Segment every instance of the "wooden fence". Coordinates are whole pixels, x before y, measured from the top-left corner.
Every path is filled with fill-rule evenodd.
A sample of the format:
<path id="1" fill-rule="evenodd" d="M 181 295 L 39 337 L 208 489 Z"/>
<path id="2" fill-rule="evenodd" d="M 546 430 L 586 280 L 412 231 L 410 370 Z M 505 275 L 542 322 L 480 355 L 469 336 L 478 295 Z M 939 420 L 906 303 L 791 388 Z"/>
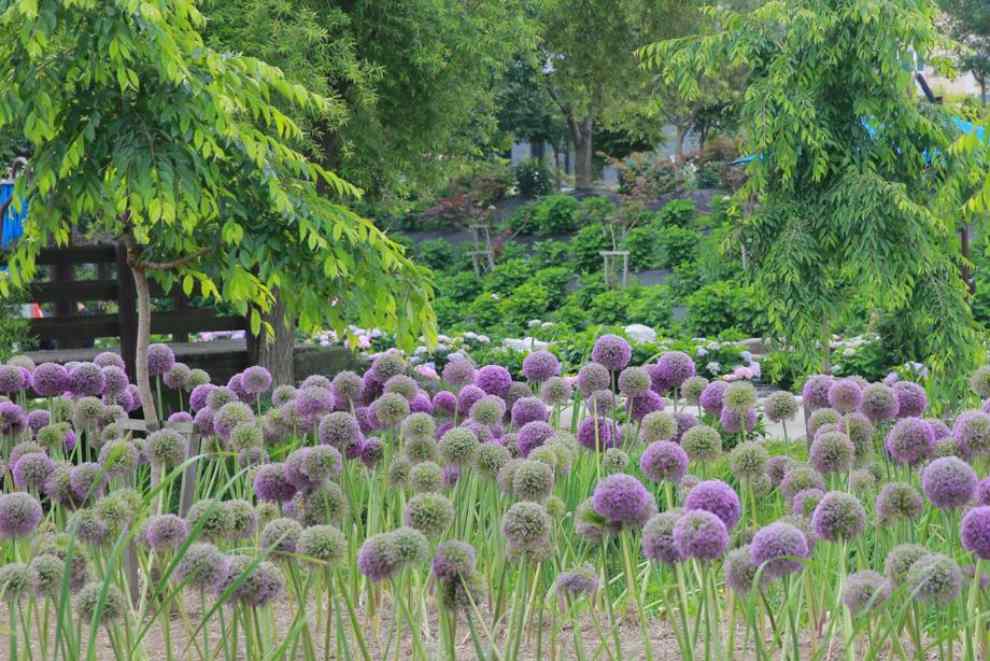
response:
<path id="1" fill-rule="evenodd" d="M 123 246 L 113 244 L 43 249 L 37 261 L 39 265 L 50 267 L 51 280 L 33 283 L 30 288 L 31 301 L 41 304 L 54 304 L 54 315 L 30 321 L 30 331 L 41 341 L 44 348 L 57 349 L 74 349 L 90 347 L 97 338 L 119 338 L 121 354 L 133 379 L 137 336 L 137 310 L 134 283 Z M 190 334 L 207 331 L 234 331 L 247 329 L 246 318 L 239 316 L 220 316 L 213 309 L 191 307 L 178 288 L 168 295 L 153 285 L 152 298 L 168 297 L 174 302 L 174 310 L 153 310 L 151 324 L 152 334 L 171 334 L 174 342 L 187 342 Z M 112 302 L 117 304 L 117 313 L 110 313 L 80 309 L 79 303 Z M 76 279 L 76 268 L 84 265 L 95 265 L 95 279 Z"/>

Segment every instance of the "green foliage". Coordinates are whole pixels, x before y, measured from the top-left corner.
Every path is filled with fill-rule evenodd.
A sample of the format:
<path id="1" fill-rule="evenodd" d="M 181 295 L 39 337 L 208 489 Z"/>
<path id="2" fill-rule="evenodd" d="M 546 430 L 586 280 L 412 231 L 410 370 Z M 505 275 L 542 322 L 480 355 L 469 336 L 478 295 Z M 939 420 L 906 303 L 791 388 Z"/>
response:
<path id="1" fill-rule="evenodd" d="M 553 174 L 550 169 L 542 159 L 529 158 L 517 165 L 514 170 L 519 193 L 522 197 L 531 198 L 539 197 L 551 193 L 554 187 L 554 181 Z"/>
<path id="2" fill-rule="evenodd" d="M 437 277 L 436 284 L 440 297 L 451 299 L 459 303 L 466 303 L 474 299 L 481 291 L 481 283 L 472 271 L 464 271 L 457 273 Z"/>
<path id="3" fill-rule="evenodd" d="M 550 289 L 532 280 L 524 283 L 515 289 L 511 295 L 504 298 L 500 301 L 499 309 L 503 316 L 502 323 L 522 326 L 529 320 L 543 318 L 551 305 L 552 299 Z"/>
<path id="4" fill-rule="evenodd" d="M 513 260 L 527 259 L 529 252 L 525 244 L 511 241 L 506 241 L 501 244 L 500 248 L 496 248 L 496 259 L 501 263 Z"/>
<path id="5" fill-rule="evenodd" d="M 361 193 L 333 172 L 308 160 L 298 148 L 305 136 L 293 116 L 332 113 L 334 104 L 286 78 L 280 70 L 250 57 L 220 53 L 205 44 L 201 35 L 207 20 L 191 0 L 152 0 L 128 5 L 40 0 L 9 6 L 0 17 L 7 39 L 0 47 L 0 61 L 9 75 L 0 97 L 0 126 L 28 140 L 32 153 L 31 176 L 18 178 L 16 196 L 34 201 L 23 239 L 9 258 L 9 276 L 0 287 L 21 286 L 35 277 L 37 252 L 51 240 L 65 245 L 73 229 L 130 240 L 132 266 L 158 278 L 166 288 L 181 285 L 186 294 L 226 301 L 251 318 L 253 331 L 260 330 L 260 313 L 270 308 L 273 290 L 279 290 L 288 315 L 305 332 L 328 326 L 345 335 L 348 324 L 394 330 L 401 344 L 408 347 L 423 333 L 432 338 L 434 325 L 427 273 L 408 259 L 399 246 L 343 204 Z"/>
<path id="6" fill-rule="evenodd" d="M 435 239 L 422 242 L 415 246 L 415 251 L 417 260 L 423 263 L 435 271 L 439 271 L 456 268 L 455 255 L 459 253 L 451 243 L 443 239 Z"/>
<path id="7" fill-rule="evenodd" d="M 571 250 L 568 243 L 560 240 L 545 240 L 536 242 L 533 246 L 533 250 L 534 258 L 545 264 L 563 264 L 568 263 L 571 259 Z"/>
<path id="8" fill-rule="evenodd" d="M 532 277 L 530 281 L 546 289 L 549 293 L 551 297 L 550 306 L 553 307 L 563 300 L 573 275 L 571 269 L 563 266 L 557 267 L 550 267 L 539 270 Z"/>
<path id="9" fill-rule="evenodd" d="M 598 196 L 587 196 L 580 200 L 575 216 L 577 224 L 582 227 L 586 225 L 605 223 L 615 210 L 615 206 L 608 197 Z"/>
<path id="10" fill-rule="evenodd" d="M 651 226 L 636 227 L 628 231 L 623 240 L 623 249 L 629 251 L 629 265 L 632 270 L 646 270 L 656 268 L 659 262 L 658 248 L 659 234 L 655 228 Z"/>
<path id="11" fill-rule="evenodd" d="M 602 258 L 598 252 L 610 249 L 611 245 L 607 232 L 604 226 L 600 224 L 591 224 L 583 227 L 576 233 L 571 241 L 571 249 L 578 270 L 582 272 L 600 272 L 602 268 Z"/>
<path id="12" fill-rule="evenodd" d="M 659 224 L 665 227 L 685 227 L 693 221 L 697 214 L 696 207 L 694 201 L 690 199 L 676 199 L 669 202 L 657 212 L 657 220 Z"/>
<path id="13" fill-rule="evenodd" d="M 691 334 L 703 336 L 716 336 L 727 330 L 733 329 L 746 333 L 758 335 L 766 328 L 766 321 L 763 310 L 752 286 L 744 286 L 732 281 L 716 281 L 697 290 L 685 299 L 688 310 L 686 322 Z"/>
<path id="14" fill-rule="evenodd" d="M 693 230 L 675 226 L 661 227 L 657 232 L 657 264 L 662 268 L 675 268 L 693 261 L 698 250 L 699 243 L 702 237 L 699 233 Z"/>
<path id="15" fill-rule="evenodd" d="M 514 289 L 518 287 L 532 276 L 535 270 L 535 264 L 524 258 L 519 257 L 506 260 L 496 265 L 494 269 L 486 274 L 484 278 L 484 290 L 504 296 L 511 295 Z"/>
<path id="16" fill-rule="evenodd" d="M 551 236 L 567 234 L 577 229 L 577 212 L 579 204 L 575 197 L 561 194 L 544 197 L 533 206 L 530 211 L 530 223 L 534 233 L 540 236 Z"/>
<path id="17" fill-rule="evenodd" d="M 961 376 L 977 363 L 979 351 L 956 260 L 958 248 L 953 236 L 965 186 L 986 171 L 957 149 L 950 158 L 927 160 L 931 153 L 947 154 L 954 133 L 940 109 L 923 106 L 912 82 L 911 52 L 926 56 L 947 50 L 936 26 L 937 7 L 934 0 L 893 0 L 881 3 L 797 1 L 769 3 L 750 13 L 713 10 L 721 30 L 698 38 L 654 44 L 640 52 L 647 66 L 656 70 L 685 97 L 702 95 L 699 80 L 738 65 L 746 65 L 748 90 L 739 108 L 746 153 L 761 155 L 746 167 L 749 179 L 737 195 L 737 203 L 756 197 L 759 202 L 752 216 L 741 223 L 735 243 L 744 243 L 760 289 L 771 293 L 766 309 L 775 331 L 798 352 L 824 361 L 823 344 L 857 294 L 869 297 L 869 308 L 899 313 L 924 346 L 935 379 L 965 387 Z M 695 317 L 700 326 L 719 325 L 702 320 L 708 314 Z M 943 71 L 944 60 L 931 59 Z"/>
<path id="18" fill-rule="evenodd" d="M 21 302 L 0 302 L 0 361 L 5 361 L 14 355 L 33 350 L 37 347 L 37 339 L 30 332 L 28 319 L 24 318 L 21 313 Z"/>
<path id="19" fill-rule="evenodd" d="M 794 391 L 806 372 L 806 365 L 799 355 L 789 350 L 779 350 L 771 352 L 762 358 L 760 364 L 764 380 L 782 389 Z"/>
<path id="20" fill-rule="evenodd" d="M 500 324 L 502 320 L 502 312 L 500 308 L 501 299 L 497 295 L 486 291 L 476 296 L 474 300 L 469 305 L 466 312 L 466 319 L 474 329 L 483 329 L 492 328 Z"/>
<path id="21" fill-rule="evenodd" d="M 670 287 L 663 285 L 654 285 L 630 289 L 631 300 L 627 306 L 625 324 L 639 323 L 655 328 L 670 328 L 672 321 L 673 295 Z"/>
<path id="22" fill-rule="evenodd" d="M 592 323 L 614 325 L 625 323 L 627 312 L 631 297 L 630 289 L 608 289 L 596 295 L 591 299 L 588 311 L 589 319 Z"/>

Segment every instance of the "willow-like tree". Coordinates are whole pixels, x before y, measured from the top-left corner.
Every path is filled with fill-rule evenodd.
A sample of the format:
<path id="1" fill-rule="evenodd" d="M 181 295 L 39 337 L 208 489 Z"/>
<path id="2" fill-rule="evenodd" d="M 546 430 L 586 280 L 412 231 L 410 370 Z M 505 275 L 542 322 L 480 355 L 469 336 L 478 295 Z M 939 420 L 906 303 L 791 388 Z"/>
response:
<path id="1" fill-rule="evenodd" d="M 971 160 L 947 158 L 953 131 L 939 109 L 921 101 L 912 78 L 913 53 L 938 53 L 947 48 L 935 26 L 937 12 L 934 0 L 776 0 L 746 14 L 710 10 L 722 29 L 699 37 L 657 43 L 640 51 L 646 66 L 658 69 L 687 97 L 700 93 L 698 81 L 729 67 L 747 70 L 747 91 L 740 107 L 746 149 L 756 157 L 748 167 L 750 177 L 739 198 L 758 201 L 753 212 L 742 219 L 737 238 L 744 243 L 757 281 L 767 293 L 769 315 L 778 333 L 814 365 L 828 367 L 828 343 L 840 320 L 855 310 L 897 312 L 938 377 L 955 378 L 976 360 L 977 347 L 960 264 L 956 224 L 961 216 L 961 181 L 971 175 Z"/>
<path id="2" fill-rule="evenodd" d="M 31 215 L 16 251 L 9 256 L 9 280 L 0 280 L 3 292 L 35 277 L 37 253 L 52 240 L 64 246 L 74 227 L 117 237 L 125 244 L 138 294 L 139 325 L 136 374 L 146 420 L 158 419 L 149 385 L 146 351 L 150 333 L 149 277 L 229 304 L 248 316 L 257 333 L 277 287 L 288 315 L 306 331 L 325 324 L 343 332 L 348 322 L 393 329 L 404 344 L 434 330 L 430 288 L 424 272 L 409 261 L 397 245 L 344 205 L 360 192 L 334 173 L 308 160 L 298 148 L 305 137 L 286 109 L 323 112 L 328 101 L 285 79 L 281 72 L 259 60 L 216 51 L 206 46 L 200 34 L 205 22 L 193 0 L 26 0 L 6 4 L 0 22 L 6 37 L 0 45 L 3 88 L 0 92 L 0 128 L 22 135 L 32 149 L 31 171 L 16 182 L 17 200 L 31 199 Z"/>

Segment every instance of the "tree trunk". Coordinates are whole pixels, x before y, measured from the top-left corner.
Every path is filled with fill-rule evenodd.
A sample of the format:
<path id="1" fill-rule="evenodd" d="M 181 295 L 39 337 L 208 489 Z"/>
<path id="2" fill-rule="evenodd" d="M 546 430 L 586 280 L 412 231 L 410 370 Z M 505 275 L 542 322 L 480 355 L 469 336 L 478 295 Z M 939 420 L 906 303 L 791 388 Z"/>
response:
<path id="1" fill-rule="evenodd" d="M 591 119 L 587 119 L 579 123 L 575 121 L 570 122 L 572 137 L 575 147 L 575 188 L 579 191 L 591 191 L 594 178 L 592 156 L 593 154 L 593 128 Z"/>
<path id="2" fill-rule="evenodd" d="M 138 316 L 135 364 L 136 382 L 140 394 L 143 414 L 149 430 L 156 429 L 159 425 L 159 419 L 154 396 L 151 388 L 148 361 L 148 348 L 150 340 L 151 300 L 149 283 L 144 269 L 136 263 L 136 256 L 129 248 L 129 256 L 137 297 L 137 310 Z"/>
<path id="3" fill-rule="evenodd" d="M 273 290 L 274 302 L 269 312 L 263 314 L 263 320 L 271 325 L 274 331 L 274 338 L 269 337 L 263 326 L 257 338 L 252 338 L 250 357 L 253 362 L 269 370 L 273 379 L 273 386 L 294 384 L 294 367 L 293 360 L 295 341 L 293 328 L 285 316 L 285 307 L 279 293 Z"/>
<path id="4" fill-rule="evenodd" d="M 676 130 L 677 131 L 676 138 L 676 152 L 675 154 L 678 162 L 683 161 L 684 157 L 684 146 L 687 134 L 687 129 L 677 125 Z"/>

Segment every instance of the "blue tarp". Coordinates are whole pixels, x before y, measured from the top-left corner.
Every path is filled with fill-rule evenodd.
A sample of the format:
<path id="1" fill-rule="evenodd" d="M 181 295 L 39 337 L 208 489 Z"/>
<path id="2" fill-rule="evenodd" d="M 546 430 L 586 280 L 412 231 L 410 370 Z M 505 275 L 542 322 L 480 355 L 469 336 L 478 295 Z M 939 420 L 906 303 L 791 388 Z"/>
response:
<path id="1" fill-rule="evenodd" d="M 987 142 L 986 131 L 984 127 L 976 125 L 956 116 L 950 119 L 954 125 L 964 134 L 975 134 L 981 142 Z M 747 165 L 758 157 L 758 155 L 750 155 L 741 157 L 732 162 L 732 165 Z M 869 123 L 864 120 L 863 124 L 867 131 L 872 137 L 875 136 L 876 131 Z"/>
<path id="2" fill-rule="evenodd" d="M 3 229 L 0 238 L 0 249 L 6 251 L 23 233 L 23 223 L 28 214 L 29 203 L 24 202 L 19 209 L 15 208 L 15 203 L 11 201 L 3 217 Z M 4 205 L 14 196 L 14 183 L 8 181 L 0 182 L 0 206 Z"/>

